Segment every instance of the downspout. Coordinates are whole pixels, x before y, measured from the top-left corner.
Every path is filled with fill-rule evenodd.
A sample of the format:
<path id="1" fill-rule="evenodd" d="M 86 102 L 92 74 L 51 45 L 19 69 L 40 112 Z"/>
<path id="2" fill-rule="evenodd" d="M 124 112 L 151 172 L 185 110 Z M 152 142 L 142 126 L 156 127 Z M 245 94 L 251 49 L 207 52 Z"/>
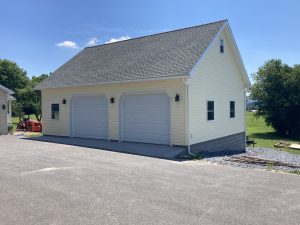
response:
<path id="1" fill-rule="evenodd" d="M 245 136 L 244 134 L 245 138 L 245 144 L 244 142 L 245 146 L 245 150 L 246 149 L 247 137 L 247 131 L 246 126 L 247 128 L 246 123 L 247 123 L 246 118 L 246 111 L 247 107 L 246 109 L 247 103 L 247 99 L 246 94 L 247 88 L 245 88 L 244 91 L 244 128 Z"/>
<path id="2" fill-rule="evenodd" d="M 12 110 L 11 112 L 12 108 L 11 105 L 12 101 L 8 101 L 8 105 L 9 115 L 8 113 L 9 117 L 9 126 L 12 126 Z"/>
<path id="3" fill-rule="evenodd" d="M 187 146 L 188 154 L 192 156 L 197 157 L 197 155 L 193 154 L 191 151 L 190 147 L 190 143 L 189 120 L 189 82 L 188 78 L 184 78 L 183 81 L 186 87 L 185 90 L 186 101 L 185 102 L 185 113 L 186 135 Z"/>

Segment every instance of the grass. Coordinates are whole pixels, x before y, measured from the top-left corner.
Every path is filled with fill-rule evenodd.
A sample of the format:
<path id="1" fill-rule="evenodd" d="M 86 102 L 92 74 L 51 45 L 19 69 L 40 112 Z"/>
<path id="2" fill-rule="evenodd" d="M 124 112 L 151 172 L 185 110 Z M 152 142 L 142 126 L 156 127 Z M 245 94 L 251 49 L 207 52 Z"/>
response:
<path id="1" fill-rule="evenodd" d="M 299 175 L 300 175 L 300 170 L 293 170 L 288 173 Z"/>
<path id="2" fill-rule="evenodd" d="M 30 138 L 43 136 L 43 134 L 39 132 L 27 132 L 23 134 L 25 137 Z"/>
<path id="3" fill-rule="evenodd" d="M 263 147 L 274 148 L 274 144 L 280 141 L 286 141 L 290 142 L 299 143 L 300 141 L 295 139 L 291 139 L 286 137 L 280 136 L 276 134 L 273 128 L 269 126 L 267 126 L 264 119 L 260 117 L 256 118 L 252 112 L 247 112 L 247 135 L 251 140 L 252 138 L 255 140 L 256 144 L 255 146 L 259 147 Z M 295 150 L 287 148 L 283 149 L 283 150 L 293 154 L 299 154 L 300 156 L 300 150 Z"/>
<path id="4" fill-rule="evenodd" d="M 274 165 L 272 163 L 268 163 L 270 164 L 267 164 L 267 170 L 273 170 L 274 169 Z"/>

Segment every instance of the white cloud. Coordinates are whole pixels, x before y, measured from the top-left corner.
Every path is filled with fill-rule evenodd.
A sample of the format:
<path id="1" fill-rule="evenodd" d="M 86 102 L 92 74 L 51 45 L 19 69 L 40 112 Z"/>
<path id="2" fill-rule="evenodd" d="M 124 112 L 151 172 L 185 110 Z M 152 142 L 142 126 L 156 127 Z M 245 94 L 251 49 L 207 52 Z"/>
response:
<path id="1" fill-rule="evenodd" d="M 72 41 L 63 41 L 65 42 L 58 43 L 56 46 L 60 47 L 69 48 L 77 49 L 78 47 L 76 43 Z"/>
<path id="2" fill-rule="evenodd" d="M 96 37 L 93 37 L 92 39 L 91 37 L 87 43 L 88 46 L 92 46 L 97 44 L 99 41 Z"/>
<path id="3" fill-rule="evenodd" d="M 118 38 L 112 38 L 108 41 L 104 43 L 106 44 L 116 42 L 130 39 L 130 36 L 124 35 L 126 36 L 122 36 Z"/>

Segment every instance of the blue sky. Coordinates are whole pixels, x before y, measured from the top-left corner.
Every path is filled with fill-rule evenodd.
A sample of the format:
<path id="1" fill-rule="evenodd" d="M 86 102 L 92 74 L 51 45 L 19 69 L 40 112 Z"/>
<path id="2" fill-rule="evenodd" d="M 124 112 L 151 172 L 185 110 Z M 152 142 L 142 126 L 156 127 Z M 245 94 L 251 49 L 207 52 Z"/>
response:
<path id="1" fill-rule="evenodd" d="M 0 59 L 5 58 L 16 62 L 27 71 L 29 76 L 52 72 L 82 49 L 90 44 L 101 44 L 111 41 L 133 37 L 137 37 L 170 30 L 192 26 L 228 18 L 248 73 L 252 73 L 267 60 L 273 58 L 280 58 L 289 65 L 300 64 L 300 0 L 269 0 L 233 1 L 169 0 L 133 1 L 129 0 L 123 1 L 116 0 L 112 1 L 90 0 L 81 1 L 71 0 L 22 0 L 18 1 L 14 0 L 6 1 L 0 0 L 1 9 L 0 18 Z"/>

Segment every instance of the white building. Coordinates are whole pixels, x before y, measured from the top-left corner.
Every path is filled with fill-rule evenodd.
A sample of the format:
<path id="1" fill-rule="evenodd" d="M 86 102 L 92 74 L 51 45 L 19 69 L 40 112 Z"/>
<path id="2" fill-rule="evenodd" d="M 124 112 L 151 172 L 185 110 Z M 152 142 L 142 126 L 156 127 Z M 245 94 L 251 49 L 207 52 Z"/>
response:
<path id="1" fill-rule="evenodd" d="M 0 135 L 3 134 L 7 134 L 8 132 L 8 127 L 11 126 L 12 126 L 11 107 L 11 102 L 15 100 L 16 99 L 12 96 L 11 95 L 15 93 L 2 85 L 0 85 Z"/>

